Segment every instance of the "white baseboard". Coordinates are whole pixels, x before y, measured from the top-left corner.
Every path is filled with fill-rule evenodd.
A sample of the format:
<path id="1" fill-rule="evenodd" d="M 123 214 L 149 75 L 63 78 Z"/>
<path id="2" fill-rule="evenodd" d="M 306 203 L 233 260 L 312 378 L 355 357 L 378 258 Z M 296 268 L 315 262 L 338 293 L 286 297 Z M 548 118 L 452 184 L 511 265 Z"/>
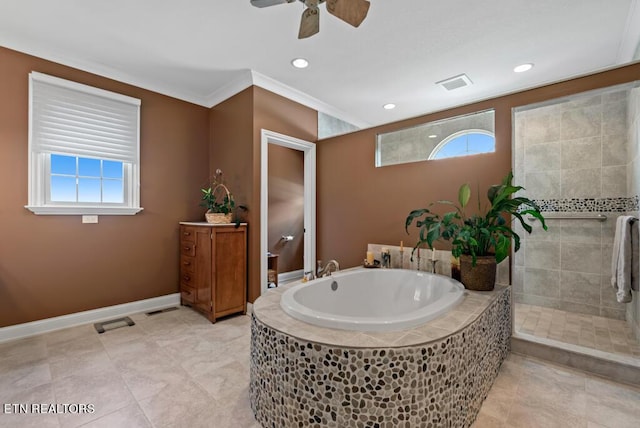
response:
<path id="1" fill-rule="evenodd" d="M 99 322 L 136 313 L 154 311 L 176 306 L 180 305 L 180 292 L 168 295 L 112 306 L 41 320 L 0 328 L 0 343 L 21 338 L 27 337 L 84 324 Z"/>
<path id="2" fill-rule="evenodd" d="M 304 269 L 282 273 L 278 275 L 278 284 L 282 284 L 282 283 L 294 280 L 297 280 L 302 278 L 304 274 Z"/>

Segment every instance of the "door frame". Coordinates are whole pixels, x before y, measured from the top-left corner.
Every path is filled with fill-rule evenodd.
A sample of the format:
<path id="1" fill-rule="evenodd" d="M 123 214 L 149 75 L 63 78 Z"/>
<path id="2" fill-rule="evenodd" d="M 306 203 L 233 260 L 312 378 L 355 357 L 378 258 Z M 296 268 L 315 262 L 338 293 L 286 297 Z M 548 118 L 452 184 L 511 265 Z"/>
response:
<path id="1" fill-rule="evenodd" d="M 316 145 L 310 142 L 268 130 L 262 128 L 261 133 L 261 177 L 260 210 L 260 294 L 264 293 L 267 289 L 267 278 L 268 262 L 267 258 L 268 246 L 268 144 L 274 144 L 303 152 L 304 162 L 304 214 L 303 218 L 304 228 L 304 272 L 313 271 L 315 267 L 316 253 Z"/>

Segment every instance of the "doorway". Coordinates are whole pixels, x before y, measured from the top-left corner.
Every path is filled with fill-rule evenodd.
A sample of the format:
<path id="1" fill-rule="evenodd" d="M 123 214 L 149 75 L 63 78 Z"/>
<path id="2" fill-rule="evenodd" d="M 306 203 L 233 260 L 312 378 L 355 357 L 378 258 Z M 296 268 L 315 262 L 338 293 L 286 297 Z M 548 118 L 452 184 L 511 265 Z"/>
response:
<path id="1" fill-rule="evenodd" d="M 303 228 L 302 232 L 303 250 L 303 271 L 313 271 L 315 264 L 315 243 L 316 209 L 315 205 L 316 193 L 316 149 L 313 143 L 263 129 L 261 133 L 261 215 L 260 226 L 261 230 L 260 249 L 261 259 L 260 263 L 261 285 L 261 294 L 267 290 L 268 286 L 269 221 L 269 144 L 274 145 L 302 152 L 303 158 L 304 177 L 303 182 Z"/>

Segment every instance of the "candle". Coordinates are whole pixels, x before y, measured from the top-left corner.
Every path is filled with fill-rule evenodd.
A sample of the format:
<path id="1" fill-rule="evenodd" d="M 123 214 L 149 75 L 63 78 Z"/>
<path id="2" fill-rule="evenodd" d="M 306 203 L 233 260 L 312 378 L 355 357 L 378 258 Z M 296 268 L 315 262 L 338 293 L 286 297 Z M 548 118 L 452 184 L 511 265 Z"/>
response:
<path id="1" fill-rule="evenodd" d="M 374 259 L 373 252 L 369 251 L 367 251 L 366 254 L 366 261 L 368 265 L 373 265 L 374 263 Z"/>
<path id="2" fill-rule="evenodd" d="M 404 247 L 403 246 L 403 241 L 401 241 L 400 244 L 400 251 L 403 251 Z"/>

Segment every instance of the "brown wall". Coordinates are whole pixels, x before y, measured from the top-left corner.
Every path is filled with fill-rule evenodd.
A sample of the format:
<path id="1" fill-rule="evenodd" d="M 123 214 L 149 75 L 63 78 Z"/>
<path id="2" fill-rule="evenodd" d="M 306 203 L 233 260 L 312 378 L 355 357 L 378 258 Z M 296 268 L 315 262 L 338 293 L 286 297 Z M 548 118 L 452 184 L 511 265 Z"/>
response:
<path id="1" fill-rule="evenodd" d="M 254 184 L 256 191 L 257 202 L 255 211 L 258 226 L 260 217 L 259 209 L 260 193 L 260 151 L 261 129 L 268 130 L 311 142 L 316 142 L 318 125 L 317 116 L 317 111 L 309 108 L 259 87 L 254 87 L 254 121 L 253 128 L 257 162 L 253 163 L 255 170 Z M 251 263 L 250 269 L 255 273 L 249 287 L 249 298 L 252 302 L 260 295 L 260 282 L 259 278 L 260 260 L 260 244 L 259 227 L 253 227 L 254 240 L 253 252 L 250 257 Z"/>
<path id="2" fill-rule="evenodd" d="M 253 86 L 212 108 L 210 112 L 211 136 L 210 166 L 213 173 L 217 167 L 223 169 L 230 189 L 236 196 L 236 201 L 247 206 L 248 210 L 249 236 L 249 279 L 248 300 L 252 302 L 260 295 L 260 152 L 262 128 L 312 142 L 317 141 L 317 112 L 264 89 Z"/>
<path id="3" fill-rule="evenodd" d="M 208 110 L 204 108 L 0 47 L 0 193 L 3 199 L 0 205 L 0 327 L 154 297 L 178 292 L 178 221 L 198 219 L 203 211 L 199 206 L 199 188 L 208 176 Z M 80 216 L 38 216 L 23 208 L 27 203 L 28 81 L 29 71 L 37 71 L 141 99 L 141 206 L 145 209 L 135 216 L 99 216 L 99 224 L 82 224 Z"/>
<path id="4" fill-rule="evenodd" d="M 456 108 L 408 120 L 368 129 L 318 142 L 318 172 L 317 176 L 318 208 L 318 259 L 337 259 L 343 267 L 351 267 L 362 263 L 368 242 L 396 245 L 403 239 L 405 246 L 413 246 L 417 238 L 415 232 L 408 236 L 403 229 L 407 214 L 413 209 L 426 207 L 429 203 L 440 199 L 457 200 L 457 190 L 462 183 L 469 182 L 475 199 L 477 186 L 481 189 L 483 202 L 487 186 L 501 180 L 511 168 L 511 147 L 512 143 L 511 112 L 512 108 L 589 90 L 640 79 L 640 63 L 605 72 Z M 427 161 L 376 168 L 374 164 L 376 134 L 404 128 L 431 121 L 482 110 L 494 107 L 496 114 L 496 152 L 464 158 L 455 158 Z"/>
<path id="5" fill-rule="evenodd" d="M 0 327 L 178 292 L 178 244 L 177 223 L 182 220 L 202 220 L 204 209 L 199 206 L 199 190 L 218 167 L 222 169 L 238 203 L 249 207 L 249 301 L 254 301 L 260 293 L 260 190 L 260 132 L 262 128 L 313 142 L 317 140 L 317 112 L 259 87 L 251 87 L 210 110 L 164 96 L 0 47 L 0 188 L 3 200 L 0 206 Z M 511 108 L 579 92 L 640 79 L 640 63 L 610 71 L 321 141 L 318 147 L 318 259 L 336 258 L 345 267 L 360 264 L 368 242 L 412 244 L 416 237 L 405 235 L 403 225 L 407 212 L 439 198 L 454 198 L 459 184 L 466 181 L 483 189 L 500 179 L 511 168 Z M 28 72 L 37 71 L 131 96 L 141 98 L 141 204 L 145 210 L 134 216 L 100 216 L 100 224 L 82 224 L 79 216 L 37 216 L 25 209 L 27 199 Z M 496 153 L 467 158 L 430 161 L 379 168 L 374 167 L 375 134 L 487 108 L 496 108 Z"/>
<path id="6" fill-rule="evenodd" d="M 304 155 L 302 151 L 284 147 L 269 143 L 268 154 L 268 251 L 279 255 L 278 262 L 278 269 L 279 273 L 289 272 L 303 269 L 304 249 Z M 281 237 L 285 235 L 291 235 L 295 238 L 291 241 L 284 241 Z"/>
<path id="7" fill-rule="evenodd" d="M 222 102 L 210 109 L 210 132 L 209 171 L 210 177 L 214 176 L 216 169 L 222 169 L 225 183 L 234 196 L 236 204 L 248 206 L 252 210 L 253 195 L 254 191 L 253 184 L 253 162 L 254 152 L 252 144 L 253 134 L 252 130 L 253 116 L 253 90 L 249 88 Z"/>

